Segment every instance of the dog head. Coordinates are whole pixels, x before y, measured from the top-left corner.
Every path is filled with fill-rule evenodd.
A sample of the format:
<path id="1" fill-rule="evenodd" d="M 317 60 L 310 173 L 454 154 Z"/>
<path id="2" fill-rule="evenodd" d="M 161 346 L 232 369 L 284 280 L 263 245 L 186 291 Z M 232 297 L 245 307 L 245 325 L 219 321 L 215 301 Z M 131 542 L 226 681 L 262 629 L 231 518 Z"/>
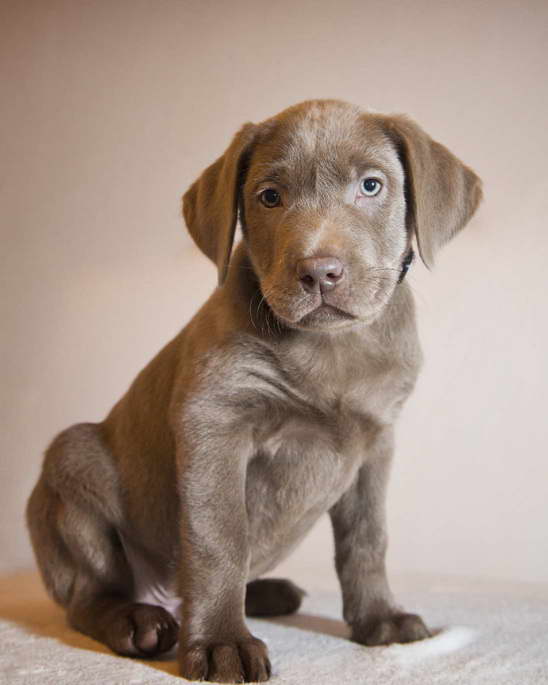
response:
<path id="1" fill-rule="evenodd" d="M 317 330 L 334 329 L 374 320 L 389 300 L 400 279 L 403 264 L 414 238 L 425 265 L 432 265 L 436 252 L 467 223 L 481 200 L 481 183 L 475 173 L 407 117 L 372 114 L 338 100 L 303 102 L 262 123 L 245 125 L 236 135 L 224 155 L 211 165 L 183 196 L 183 212 L 190 233 L 202 251 L 218 265 L 220 285 L 225 279 L 239 213 L 247 249 L 263 295 L 275 316 L 290 327 Z"/>

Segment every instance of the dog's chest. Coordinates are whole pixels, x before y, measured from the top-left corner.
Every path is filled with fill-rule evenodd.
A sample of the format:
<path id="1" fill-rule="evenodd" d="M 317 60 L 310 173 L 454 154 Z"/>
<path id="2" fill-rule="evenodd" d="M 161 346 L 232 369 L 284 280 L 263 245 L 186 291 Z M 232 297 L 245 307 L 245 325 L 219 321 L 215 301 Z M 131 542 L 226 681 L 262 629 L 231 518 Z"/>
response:
<path id="1" fill-rule="evenodd" d="M 227 434 L 234 442 L 232 448 L 247 454 L 246 493 L 252 578 L 270 569 L 292 550 L 322 514 L 331 508 L 351 484 L 383 426 L 392 423 L 403 400 L 410 390 L 408 374 L 402 372 L 402 363 L 387 347 L 349 335 L 329 343 L 289 337 L 281 343 L 265 342 L 246 335 L 237 337 L 219 353 L 210 358 L 197 396 L 187 409 L 186 420 L 195 433 L 209 439 L 219 433 L 219 445 L 225 444 Z"/>
<path id="2" fill-rule="evenodd" d="M 258 575 L 274 565 L 290 552 L 322 514 L 332 507 L 350 485 L 367 456 L 381 425 L 382 403 L 379 388 L 388 382 L 384 370 L 376 373 L 366 368 L 352 368 L 338 359 L 321 359 L 321 366 L 306 374 L 288 374 L 287 398 L 269 405 L 269 411 L 257 418 L 254 433 L 255 454 L 248 466 L 247 483 L 247 504 L 252 545 L 252 575 Z"/>
<path id="3" fill-rule="evenodd" d="M 252 573 L 259 575 L 285 557 L 302 538 L 321 515 L 333 505 L 350 485 L 360 465 L 363 454 L 359 449 L 357 436 L 348 436 L 342 440 L 337 427 L 296 417 L 288 417 L 262 436 L 257 453 L 249 463 L 246 482 L 246 495 L 252 555 Z"/>

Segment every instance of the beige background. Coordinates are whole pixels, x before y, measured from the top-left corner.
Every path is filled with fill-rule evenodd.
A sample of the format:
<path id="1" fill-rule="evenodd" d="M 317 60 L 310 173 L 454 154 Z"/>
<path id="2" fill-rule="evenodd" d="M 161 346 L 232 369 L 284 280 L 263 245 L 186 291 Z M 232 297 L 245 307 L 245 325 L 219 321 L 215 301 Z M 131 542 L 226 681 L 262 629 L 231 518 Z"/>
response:
<path id="1" fill-rule="evenodd" d="M 546 269 L 548 262 L 547 86 L 548 4 L 544 2 L 433 2 L 305 1 L 296 2 L 98 1 L 5 0 L 1 3 L 2 99 L 2 395 L 3 417 L 0 456 L 0 569 L 27 566 L 33 562 L 22 519 L 23 504 L 37 476 L 42 450 L 56 432 L 76 421 L 100 420 L 146 361 L 187 321 L 214 285 L 214 270 L 190 243 L 179 215 L 179 196 L 197 174 L 223 150 L 236 128 L 246 120 L 260 120 L 295 102 L 312 97 L 339 97 L 382 111 L 406 111 L 478 171 L 485 181 L 486 202 L 470 226 L 441 256 L 433 274 L 416 265 L 411 276 L 418 303 L 426 365 L 419 384 L 402 417 L 389 503 L 391 538 L 389 561 L 392 570 L 545 581 L 548 570 L 547 325 Z M 328 521 L 323 521 L 287 565 L 296 576 L 330 570 L 331 542 Z"/>

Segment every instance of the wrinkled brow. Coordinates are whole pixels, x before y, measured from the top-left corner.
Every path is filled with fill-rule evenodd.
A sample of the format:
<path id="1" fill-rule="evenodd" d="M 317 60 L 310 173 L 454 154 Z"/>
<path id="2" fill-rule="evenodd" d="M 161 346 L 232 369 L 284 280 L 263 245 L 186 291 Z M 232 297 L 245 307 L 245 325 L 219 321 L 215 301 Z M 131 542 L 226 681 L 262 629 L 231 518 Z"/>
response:
<path id="1" fill-rule="evenodd" d="M 272 183 L 284 187 L 290 186 L 290 174 L 287 169 L 281 166 L 277 167 L 276 165 L 260 165 L 260 166 L 252 169 L 250 175 L 250 180 L 254 187 L 268 183 Z"/>
<path id="2" fill-rule="evenodd" d="M 304 186 L 313 186 L 329 184 L 342 187 L 362 177 L 371 169 L 379 170 L 389 176 L 394 170 L 394 162 L 385 158 L 385 156 L 376 154 L 356 154 L 353 158 L 343 162 L 323 156 L 318 159 L 313 157 L 306 159 L 300 159 L 290 163 L 284 160 L 260 165 L 252 169 L 249 180 L 254 189 L 265 184 L 271 183 L 285 189 L 295 185 Z"/>
<path id="3" fill-rule="evenodd" d="M 256 185 L 266 182 L 272 182 L 285 188 L 296 184 L 305 185 L 320 180 L 338 185 L 344 185 L 352 179 L 352 169 L 346 164 L 342 164 L 334 158 L 309 156 L 303 156 L 289 161 L 285 160 L 276 161 L 252 169 L 251 182 Z"/>

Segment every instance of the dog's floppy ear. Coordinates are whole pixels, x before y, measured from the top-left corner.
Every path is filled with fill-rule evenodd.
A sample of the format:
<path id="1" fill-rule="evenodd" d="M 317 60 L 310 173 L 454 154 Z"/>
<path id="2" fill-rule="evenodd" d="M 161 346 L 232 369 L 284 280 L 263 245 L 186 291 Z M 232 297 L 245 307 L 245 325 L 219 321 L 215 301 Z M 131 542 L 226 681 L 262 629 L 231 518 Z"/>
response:
<path id="1" fill-rule="evenodd" d="M 252 143 L 258 127 L 248 122 L 235 136 L 225 153 L 205 170 L 183 196 L 183 213 L 189 232 L 201 251 L 217 265 L 219 284 L 223 283 L 227 272 L 238 215 L 239 194 Z"/>
<path id="2" fill-rule="evenodd" d="M 478 176 L 451 153 L 447 148 L 430 138 L 416 123 L 404 116 L 392 116 L 384 118 L 385 129 L 397 146 L 406 176 L 406 200 L 408 204 L 407 212 L 409 229 L 415 234 L 421 257 L 427 268 L 434 264 L 434 257 L 438 250 L 466 225 L 482 199 L 481 181 Z"/>

